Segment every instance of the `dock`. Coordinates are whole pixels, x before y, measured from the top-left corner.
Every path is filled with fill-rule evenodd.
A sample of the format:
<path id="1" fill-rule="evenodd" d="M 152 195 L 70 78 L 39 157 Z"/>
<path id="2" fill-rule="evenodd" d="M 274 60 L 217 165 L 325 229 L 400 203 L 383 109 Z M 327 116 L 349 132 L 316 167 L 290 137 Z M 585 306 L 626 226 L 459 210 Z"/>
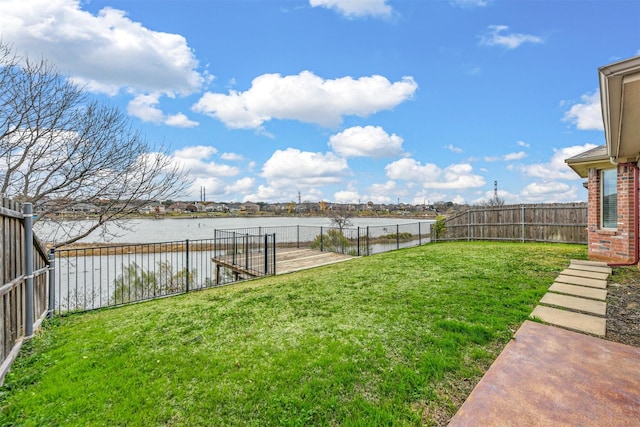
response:
<path id="1" fill-rule="evenodd" d="M 289 248 L 278 248 L 275 252 L 275 272 L 271 271 L 266 272 L 267 275 L 278 274 L 285 274 L 293 272 L 346 261 L 355 258 L 354 256 L 332 252 L 327 252 L 311 249 Z M 224 267 L 230 270 L 233 275 L 234 281 L 243 280 L 263 276 L 265 275 L 265 264 L 274 266 L 272 262 L 270 262 L 269 257 L 262 254 L 247 256 L 241 254 L 235 256 L 227 255 L 211 258 L 216 265 L 215 283 L 220 284 L 220 269 Z"/>

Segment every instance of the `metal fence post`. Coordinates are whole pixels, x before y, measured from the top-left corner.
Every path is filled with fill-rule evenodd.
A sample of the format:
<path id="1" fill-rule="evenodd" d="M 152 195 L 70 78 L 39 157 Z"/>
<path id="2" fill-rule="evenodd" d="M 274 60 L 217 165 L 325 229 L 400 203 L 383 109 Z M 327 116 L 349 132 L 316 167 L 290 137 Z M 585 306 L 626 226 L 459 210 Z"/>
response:
<path id="1" fill-rule="evenodd" d="M 264 275 L 268 275 L 268 255 L 269 251 L 268 244 L 268 236 L 266 233 L 264 236 L 264 255 L 265 253 L 264 260 Z"/>
<path id="2" fill-rule="evenodd" d="M 247 233 L 244 238 L 243 251 L 244 249 L 245 257 L 245 269 L 249 269 L 249 234 Z"/>
<path id="3" fill-rule="evenodd" d="M 186 246 L 185 250 L 186 254 L 186 276 L 185 280 L 186 290 L 187 294 L 189 292 L 190 284 L 190 266 L 189 257 L 190 259 L 189 252 L 189 239 L 186 239 Z"/>
<path id="4" fill-rule="evenodd" d="M 320 230 L 320 247 L 321 253 L 323 250 L 323 228 L 321 225 Z"/>
<path id="5" fill-rule="evenodd" d="M 418 222 L 418 233 L 419 247 L 422 243 L 421 242 L 421 222 Z"/>
<path id="6" fill-rule="evenodd" d="M 51 248 L 49 256 L 49 278 L 48 276 L 49 286 L 48 317 L 53 319 L 55 312 L 55 248 Z"/>
<path id="7" fill-rule="evenodd" d="M 272 245 L 273 249 L 273 254 L 272 259 L 273 265 L 272 272 L 273 270 L 273 275 L 276 275 L 276 264 L 277 266 L 276 259 L 276 233 L 273 233 Z"/>
<path id="8" fill-rule="evenodd" d="M 370 254 L 369 236 L 369 226 L 367 226 L 366 229 L 366 251 L 368 257 Z"/>
<path id="9" fill-rule="evenodd" d="M 359 256 L 361 255 L 360 246 L 360 228 L 358 225 L 357 230 L 357 255 Z"/>
<path id="10" fill-rule="evenodd" d="M 23 205 L 24 213 L 24 246 L 25 268 L 24 274 L 26 287 L 25 298 L 25 335 L 27 338 L 33 335 L 34 316 L 33 285 L 33 231 L 32 227 L 33 223 L 32 207 L 32 203 L 26 203 Z"/>
<path id="11" fill-rule="evenodd" d="M 297 248 L 300 248 L 300 227 L 299 225 L 295 226 L 297 227 Z"/>
<path id="12" fill-rule="evenodd" d="M 396 241 L 397 245 L 396 249 L 398 250 L 400 247 L 400 243 L 399 228 L 399 224 L 396 224 Z"/>
<path id="13" fill-rule="evenodd" d="M 236 232 L 233 232 L 233 247 L 232 264 L 235 265 L 236 263 L 237 243 L 237 241 Z"/>

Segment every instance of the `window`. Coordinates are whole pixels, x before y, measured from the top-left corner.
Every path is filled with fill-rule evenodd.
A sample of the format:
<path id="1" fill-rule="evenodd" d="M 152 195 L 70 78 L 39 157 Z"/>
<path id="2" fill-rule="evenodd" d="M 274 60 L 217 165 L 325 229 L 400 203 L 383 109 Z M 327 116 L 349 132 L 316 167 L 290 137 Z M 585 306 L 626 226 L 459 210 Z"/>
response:
<path id="1" fill-rule="evenodd" d="M 602 185 L 601 190 L 601 224 L 602 228 L 615 229 L 617 228 L 617 169 L 609 169 L 607 170 L 602 170 L 601 177 L 601 181 Z"/>

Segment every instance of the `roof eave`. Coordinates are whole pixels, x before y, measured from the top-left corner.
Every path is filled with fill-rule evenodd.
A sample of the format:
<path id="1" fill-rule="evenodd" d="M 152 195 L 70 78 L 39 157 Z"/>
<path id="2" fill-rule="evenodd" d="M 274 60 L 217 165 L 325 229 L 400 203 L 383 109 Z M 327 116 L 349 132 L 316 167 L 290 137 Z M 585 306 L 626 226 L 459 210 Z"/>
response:
<path id="1" fill-rule="evenodd" d="M 623 111 L 624 87 L 624 80 L 625 76 L 633 75 L 640 72 L 640 56 L 598 68 L 599 69 L 600 91 L 602 114 L 608 155 L 613 159 L 618 159 L 620 152 L 622 116 Z"/>
<path id="2" fill-rule="evenodd" d="M 596 169 L 607 169 L 612 167 L 612 165 L 608 158 L 605 157 L 597 159 L 590 159 L 582 161 L 571 162 L 570 159 L 564 160 L 567 164 L 576 174 L 582 178 L 587 178 L 588 176 L 589 169 L 595 168 Z"/>

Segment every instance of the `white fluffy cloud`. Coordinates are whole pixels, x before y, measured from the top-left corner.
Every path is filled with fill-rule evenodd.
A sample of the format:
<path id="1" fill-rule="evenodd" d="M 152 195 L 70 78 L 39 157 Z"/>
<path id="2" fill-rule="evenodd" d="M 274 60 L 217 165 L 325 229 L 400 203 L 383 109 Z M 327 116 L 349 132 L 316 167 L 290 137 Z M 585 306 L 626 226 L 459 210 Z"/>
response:
<path id="1" fill-rule="evenodd" d="M 226 186 L 225 189 L 226 194 L 232 194 L 237 193 L 242 194 L 246 194 L 252 191 L 254 187 L 255 183 L 255 179 L 251 177 L 244 177 Z"/>
<path id="2" fill-rule="evenodd" d="M 532 35 L 516 33 L 507 33 L 509 27 L 504 25 L 489 25 L 486 33 L 480 36 L 480 44 L 487 46 L 502 46 L 510 49 L 514 49 L 525 43 L 543 43 L 543 39 L 541 37 Z"/>
<path id="3" fill-rule="evenodd" d="M 405 158 L 389 164 L 385 168 L 386 174 L 390 179 L 412 181 L 419 183 L 424 189 L 436 189 L 459 190 L 481 187 L 485 185 L 485 179 L 481 176 L 472 173 L 474 168 L 469 164 L 456 164 L 441 168 L 434 164 L 428 163 L 424 165 L 412 158 Z"/>
<path id="4" fill-rule="evenodd" d="M 519 151 L 521 152 L 514 152 L 506 154 L 502 156 L 486 156 L 482 159 L 487 162 L 505 161 L 505 162 L 517 160 L 520 160 L 526 157 L 528 155 L 523 151 Z"/>
<path id="5" fill-rule="evenodd" d="M 604 130 L 604 126 L 600 101 L 600 96 L 599 91 L 597 91 L 591 95 L 586 94 L 581 97 L 582 101 L 581 103 L 575 104 L 565 113 L 563 120 L 570 122 L 575 125 L 578 130 Z"/>
<path id="6" fill-rule="evenodd" d="M 402 147 L 403 139 L 395 134 L 389 135 L 382 127 L 376 126 L 355 126 L 347 129 L 330 137 L 329 141 L 329 145 L 336 153 L 346 157 L 371 157 L 376 158 L 397 156 L 402 153 Z"/>
<path id="7" fill-rule="evenodd" d="M 194 111 L 203 113 L 221 120 L 228 128 L 259 128 L 266 122 L 273 119 L 296 120 L 328 127 L 340 125 L 343 116 L 350 115 L 366 117 L 379 111 L 392 109 L 402 102 L 412 98 L 418 86 L 412 77 L 404 77 L 401 81 L 391 82 L 383 76 L 376 75 L 355 79 L 351 77 L 344 77 L 336 79 L 324 79 L 309 71 L 304 71 L 296 75 L 264 74 L 254 79 L 250 88 L 244 92 L 231 91 L 227 94 L 208 92 L 192 107 Z"/>
<path id="8" fill-rule="evenodd" d="M 176 165 L 183 168 L 187 172 L 191 181 L 191 185 L 188 195 L 191 199 L 197 199 L 200 195 L 201 188 L 205 189 L 207 200 L 218 199 L 224 199 L 231 195 L 251 192 L 255 184 L 255 179 L 251 177 L 246 177 L 238 179 L 234 181 L 228 181 L 240 174 L 240 168 L 216 162 L 214 159 L 218 151 L 215 147 L 209 146 L 199 145 L 186 147 L 175 151 L 172 156 Z"/>
<path id="9" fill-rule="evenodd" d="M 26 52 L 38 59 L 43 56 L 54 63 L 59 69 L 69 73 L 75 80 L 84 83 L 88 89 L 113 94 L 124 88 L 131 88 L 138 91 L 172 94 L 187 94 L 199 91 L 207 77 L 198 72 L 198 61 L 182 35 L 153 31 L 127 17 L 124 11 L 106 7 L 94 15 L 81 9 L 81 2 L 77 0 L 1 0 L 0 5 L 0 27 L 3 41 L 10 44 L 20 53 Z"/>
<path id="10" fill-rule="evenodd" d="M 242 200 L 255 202 L 259 201 L 274 202 L 297 201 L 299 196 L 301 197 L 303 201 L 318 201 L 324 199 L 321 191 L 315 188 L 308 187 L 301 190 L 295 187 L 281 187 L 269 185 L 259 185 L 255 193 L 245 194 Z"/>
<path id="11" fill-rule="evenodd" d="M 369 199 L 376 203 L 392 203 L 393 199 L 391 196 L 397 197 L 401 195 L 405 196 L 404 189 L 399 189 L 396 182 L 392 180 L 389 180 L 384 183 L 380 184 L 372 184 L 368 189 L 369 195 Z M 399 194 L 401 192 L 404 194 Z"/>
<path id="12" fill-rule="evenodd" d="M 528 155 L 523 151 L 519 151 L 521 152 L 517 152 L 509 153 L 503 156 L 503 160 L 505 161 L 509 161 L 520 160 L 526 157 Z"/>
<path id="13" fill-rule="evenodd" d="M 140 94 L 134 97 L 128 104 L 127 109 L 129 114 L 142 120 L 147 122 L 151 122 L 157 124 L 164 124 L 176 127 L 188 128 L 197 126 L 199 123 L 191 120 L 181 112 L 174 115 L 165 115 L 157 106 L 160 102 L 159 100 L 160 94 L 156 92 L 149 94 Z"/>
<path id="14" fill-rule="evenodd" d="M 581 178 L 570 168 L 569 168 L 565 162 L 566 159 L 598 146 L 590 143 L 580 146 L 572 146 L 559 149 L 554 149 L 554 153 L 549 162 L 527 165 L 522 165 L 518 167 L 525 175 L 533 177 L 542 178 L 546 180 L 555 179 L 577 180 Z"/>
<path id="15" fill-rule="evenodd" d="M 266 179 L 272 187 L 287 187 L 300 188 L 326 185 L 340 182 L 343 177 L 349 173 L 349 169 L 346 160 L 331 153 L 322 153 L 301 151 L 292 147 L 285 150 L 278 150 L 264 163 L 261 176 Z"/>
<path id="16" fill-rule="evenodd" d="M 164 120 L 164 124 L 171 126 L 183 128 L 188 128 L 198 126 L 198 122 L 190 120 L 185 114 L 181 113 L 177 113 L 177 114 L 165 116 Z"/>
<path id="17" fill-rule="evenodd" d="M 387 18 L 391 17 L 393 13 L 393 9 L 387 4 L 386 0 L 309 0 L 309 4 L 313 7 L 323 7 L 328 9 L 332 9 L 348 18 L 356 18 L 369 16 Z"/>
<path id="18" fill-rule="evenodd" d="M 173 154 L 174 160 L 181 166 L 190 173 L 191 177 L 225 177 L 236 176 L 239 172 L 239 168 L 227 165 L 219 164 L 212 160 L 212 156 L 217 153 L 216 148 L 209 146 L 192 146 L 176 150 Z"/>
<path id="19" fill-rule="evenodd" d="M 354 189 L 349 190 L 344 190 L 334 193 L 334 202 L 339 203 L 357 203 L 361 202 L 362 198 L 358 191 Z"/>
<path id="20" fill-rule="evenodd" d="M 225 152 L 227 153 L 223 153 L 220 155 L 221 159 L 229 161 L 240 161 L 244 160 L 244 158 L 241 154 L 229 152 Z"/>
<path id="21" fill-rule="evenodd" d="M 523 202 L 534 203 L 542 202 L 547 203 L 558 202 L 575 201 L 579 200 L 577 189 L 575 186 L 571 186 L 565 183 L 554 181 L 546 181 L 544 182 L 532 183 L 523 188 L 519 196 Z"/>

